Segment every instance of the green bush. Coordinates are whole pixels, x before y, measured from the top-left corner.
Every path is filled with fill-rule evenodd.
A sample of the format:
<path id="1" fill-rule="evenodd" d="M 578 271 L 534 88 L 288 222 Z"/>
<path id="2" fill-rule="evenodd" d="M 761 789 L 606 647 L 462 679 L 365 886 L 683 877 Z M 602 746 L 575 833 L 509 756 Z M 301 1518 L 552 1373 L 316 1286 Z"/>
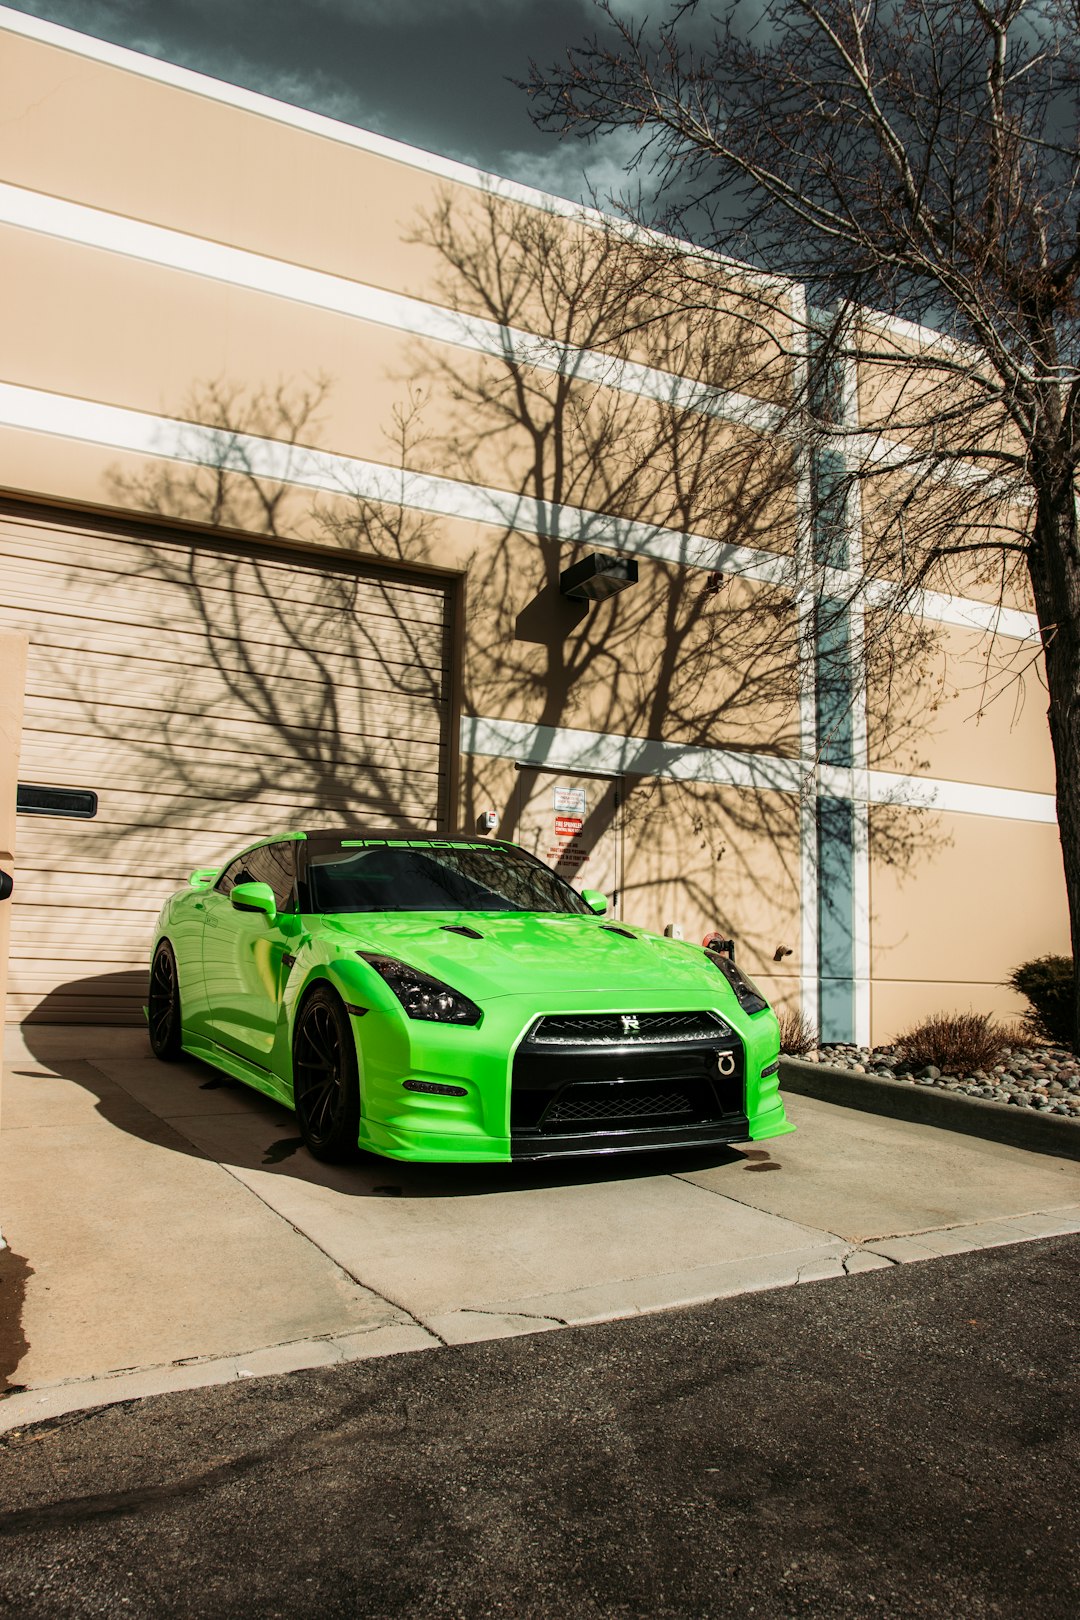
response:
<path id="1" fill-rule="evenodd" d="M 1031 1005 L 1025 1020 L 1031 1031 L 1046 1039 L 1075 1049 L 1076 1043 L 1073 962 L 1071 957 L 1048 954 L 1017 966 L 1009 978 L 1007 984 L 1026 998 Z"/>
<path id="2" fill-rule="evenodd" d="M 962 1076 L 988 1068 L 997 1063 L 1011 1042 L 1010 1032 L 992 1023 L 990 1016 L 973 1013 L 947 1014 L 932 1015 L 897 1038 L 894 1044 L 898 1056 L 913 1069 L 934 1065 L 945 1074 Z"/>

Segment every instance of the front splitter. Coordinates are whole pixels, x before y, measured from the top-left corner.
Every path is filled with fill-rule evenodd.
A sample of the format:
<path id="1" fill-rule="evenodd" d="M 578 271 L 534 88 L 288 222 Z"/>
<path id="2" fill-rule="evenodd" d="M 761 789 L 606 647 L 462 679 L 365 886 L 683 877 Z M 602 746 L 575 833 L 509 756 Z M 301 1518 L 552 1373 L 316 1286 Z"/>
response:
<path id="1" fill-rule="evenodd" d="M 749 1140 L 749 1124 L 746 1115 L 733 1116 L 695 1126 L 675 1126 L 600 1132 L 519 1135 L 511 1137 L 511 1158 L 513 1162 L 556 1158 L 601 1155 L 642 1151 L 728 1145 Z"/>

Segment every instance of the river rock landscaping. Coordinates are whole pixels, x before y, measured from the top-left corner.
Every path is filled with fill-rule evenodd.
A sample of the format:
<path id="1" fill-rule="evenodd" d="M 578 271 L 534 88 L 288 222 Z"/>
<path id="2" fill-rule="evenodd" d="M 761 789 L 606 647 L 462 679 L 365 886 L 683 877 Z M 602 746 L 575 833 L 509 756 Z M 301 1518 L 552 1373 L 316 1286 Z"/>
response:
<path id="1" fill-rule="evenodd" d="M 802 1061 L 817 1063 L 900 1083 L 948 1090 L 977 1099 L 995 1101 L 1058 1115 L 1080 1118 L 1080 1060 L 1068 1048 L 1046 1045 L 1017 1046 L 1004 1049 L 998 1063 L 970 1074 L 946 1074 L 934 1065 L 918 1067 L 903 1060 L 892 1047 L 867 1048 L 843 1044 L 826 1044 L 801 1055 Z"/>

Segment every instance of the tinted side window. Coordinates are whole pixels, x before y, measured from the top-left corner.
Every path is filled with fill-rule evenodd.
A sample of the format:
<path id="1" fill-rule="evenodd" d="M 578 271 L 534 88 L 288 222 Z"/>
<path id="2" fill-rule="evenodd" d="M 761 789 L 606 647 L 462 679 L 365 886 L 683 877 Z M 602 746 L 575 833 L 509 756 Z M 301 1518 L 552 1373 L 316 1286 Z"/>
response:
<path id="1" fill-rule="evenodd" d="M 234 881 L 256 881 L 268 883 L 274 894 L 276 907 L 279 912 L 290 912 L 296 910 L 295 891 L 295 841 L 285 841 L 264 846 L 249 852 L 245 858 L 248 878 L 237 876 Z M 222 881 L 229 875 L 227 871 Z"/>
<path id="2" fill-rule="evenodd" d="M 228 896 L 235 884 L 253 880 L 249 870 L 250 854 L 235 859 L 224 871 L 214 886 L 216 891 Z"/>

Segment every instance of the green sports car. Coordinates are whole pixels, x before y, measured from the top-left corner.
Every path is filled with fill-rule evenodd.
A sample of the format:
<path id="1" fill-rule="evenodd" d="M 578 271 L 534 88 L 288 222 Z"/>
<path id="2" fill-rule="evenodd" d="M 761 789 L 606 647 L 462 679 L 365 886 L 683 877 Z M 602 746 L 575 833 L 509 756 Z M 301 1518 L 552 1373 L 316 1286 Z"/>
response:
<path id="1" fill-rule="evenodd" d="M 320 1160 L 347 1160 L 360 1148 L 393 1158 L 421 1161 L 492 1162 L 765 1139 L 790 1130 L 778 1090 L 779 1026 L 764 997 L 728 956 L 605 918 L 606 900 L 592 890 L 580 895 L 536 857 L 505 841 L 340 831 L 286 834 L 254 844 L 221 868 L 201 869 L 163 907 L 156 930 L 147 1011 L 152 1050 L 166 1061 L 188 1052 L 294 1108 L 305 1144 Z"/>

